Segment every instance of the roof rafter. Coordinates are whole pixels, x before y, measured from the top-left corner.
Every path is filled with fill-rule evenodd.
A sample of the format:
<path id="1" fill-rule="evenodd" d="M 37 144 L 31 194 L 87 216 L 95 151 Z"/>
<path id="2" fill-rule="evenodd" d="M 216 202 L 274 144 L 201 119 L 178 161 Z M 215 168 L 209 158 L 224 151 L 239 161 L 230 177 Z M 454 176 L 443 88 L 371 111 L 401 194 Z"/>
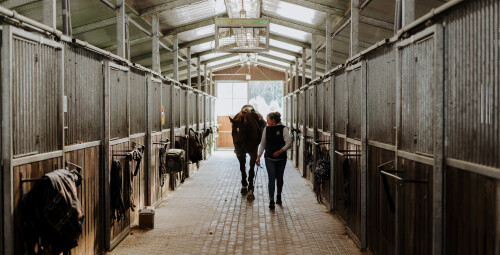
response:
<path id="1" fill-rule="evenodd" d="M 291 20 L 280 17 L 270 14 L 264 11 L 261 15 L 262 18 L 269 19 L 269 22 L 279 25 L 285 26 L 288 27 L 317 35 L 325 36 L 326 32 L 325 30 L 304 24 L 299 23 L 293 20 Z"/>
<path id="2" fill-rule="evenodd" d="M 332 7 L 311 1 L 297 0 L 280 0 L 280 1 L 289 3 L 297 5 L 311 9 L 322 12 L 335 15 L 343 15 L 345 11 L 344 10 L 333 7 Z"/>
<path id="3" fill-rule="evenodd" d="M 177 8 L 201 2 L 204 0 L 175 0 L 173 1 L 169 1 L 169 2 L 149 7 L 139 10 L 140 16 L 145 16 L 150 15 L 156 13 L 167 11 Z"/>
<path id="4" fill-rule="evenodd" d="M 163 36 L 173 35 L 174 34 L 178 34 L 187 31 L 192 30 L 203 27 L 215 24 L 215 18 L 218 17 L 225 17 L 228 15 L 225 13 L 221 15 L 214 16 L 191 23 L 171 29 L 169 29 L 162 31 Z"/>

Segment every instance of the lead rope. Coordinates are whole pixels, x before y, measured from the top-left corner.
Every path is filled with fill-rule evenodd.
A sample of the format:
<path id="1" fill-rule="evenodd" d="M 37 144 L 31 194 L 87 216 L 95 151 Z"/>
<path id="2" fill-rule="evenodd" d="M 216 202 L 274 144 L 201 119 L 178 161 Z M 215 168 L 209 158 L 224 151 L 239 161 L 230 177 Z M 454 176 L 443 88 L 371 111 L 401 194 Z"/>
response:
<path id="1" fill-rule="evenodd" d="M 257 167 L 254 177 L 253 183 L 254 187 L 255 190 L 256 184 L 257 176 L 259 168 L 263 169 L 263 167 L 258 165 L 256 165 Z"/>

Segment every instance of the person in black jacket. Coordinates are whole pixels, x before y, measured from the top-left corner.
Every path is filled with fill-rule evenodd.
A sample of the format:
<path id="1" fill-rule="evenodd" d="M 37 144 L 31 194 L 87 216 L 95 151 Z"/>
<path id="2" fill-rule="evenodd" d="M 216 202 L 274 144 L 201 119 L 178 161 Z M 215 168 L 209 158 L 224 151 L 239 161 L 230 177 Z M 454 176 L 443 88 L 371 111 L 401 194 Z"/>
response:
<path id="1" fill-rule="evenodd" d="M 277 191 L 276 204 L 282 204 L 281 196 L 283 184 L 283 180 L 284 172 L 287 160 L 286 150 L 291 149 L 291 141 L 288 128 L 281 123 L 281 116 L 279 112 L 272 112 L 267 115 L 267 126 L 264 130 L 261 141 L 258 155 L 256 163 L 260 166 L 260 158 L 265 150 L 264 157 L 269 179 L 268 186 L 270 202 L 269 205 L 270 210 L 275 208 L 274 196 L 275 188 L 275 182 L 277 182 Z"/>

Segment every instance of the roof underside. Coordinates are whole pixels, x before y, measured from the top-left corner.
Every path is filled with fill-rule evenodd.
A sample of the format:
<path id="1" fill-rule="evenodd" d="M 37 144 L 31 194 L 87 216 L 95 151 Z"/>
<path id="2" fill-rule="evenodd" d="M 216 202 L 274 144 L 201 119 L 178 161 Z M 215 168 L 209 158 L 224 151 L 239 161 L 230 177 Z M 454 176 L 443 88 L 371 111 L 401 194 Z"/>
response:
<path id="1" fill-rule="evenodd" d="M 316 39 L 316 45 L 319 49 L 325 41 L 327 15 L 333 15 L 332 27 L 339 26 L 346 20 L 341 18 L 350 12 L 350 0 L 316 0 L 310 1 L 292 0 L 126 0 L 128 16 L 146 30 L 151 31 L 151 15 L 158 12 L 160 21 L 161 41 L 172 50 L 173 34 L 177 34 L 180 49 L 179 80 L 187 78 L 186 55 L 186 48 L 190 46 L 192 58 L 200 57 L 202 68 L 206 64 L 209 69 L 218 70 L 241 64 L 248 61 L 247 55 L 215 52 L 215 32 L 214 19 L 220 17 L 240 17 L 243 8 L 247 17 L 270 18 L 270 52 L 259 53 L 256 58 L 250 58 L 257 64 L 272 67 L 277 70 L 289 70 L 296 60 L 301 66 L 303 48 L 306 48 L 306 73 L 311 73 L 311 42 Z M 101 1 L 116 5 L 116 0 L 71 0 L 71 16 L 73 36 L 110 51 L 116 51 L 116 12 Z M 361 12 L 359 32 L 360 51 L 381 40 L 390 37 L 394 34 L 393 27 L 396 0 L 371 0 Z M 130 30 L 131 60 L 147 67 L 152 66 L 152 38 L 131 23 Z M 42 0 L 0 0 L 0 5 L 13 9 L 21 14 L 38 21 L 42 21 Z M 332 65 L 343 63 L 349 56 L 350 26 L 346 25 L 333 39 Z M 416 0 L 415 18 L 444 3 L 439 0 Z M 172 76 L 173 63 L 171 50 L 161 49 L 161 67 L 163 75 Z M 325 47 L 317 52 L 316 74 L 321 75 L 325 73 Z M 57 25 L 60 30 L 62 26 L 60 1 L 57 1 Z M 193 58 L 192 77 L 196 72 L 196 62 Z M 360 7 L 367 0 L 360 0 Z"/>

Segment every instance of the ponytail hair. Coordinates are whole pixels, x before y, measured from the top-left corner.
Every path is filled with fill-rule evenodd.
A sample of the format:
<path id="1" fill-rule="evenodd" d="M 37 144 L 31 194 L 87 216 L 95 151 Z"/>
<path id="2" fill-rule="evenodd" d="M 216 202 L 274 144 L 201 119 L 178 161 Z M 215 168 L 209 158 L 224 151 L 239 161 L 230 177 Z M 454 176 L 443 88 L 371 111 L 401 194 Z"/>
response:
<path id="1" fill-rule="evenodd" d="M 267 117 L 272 120 L 275 120 L 276 124 L 280 123 L 281 121 L 281 114 L 278 112 L 272 112 L 268 114 Z"/>

